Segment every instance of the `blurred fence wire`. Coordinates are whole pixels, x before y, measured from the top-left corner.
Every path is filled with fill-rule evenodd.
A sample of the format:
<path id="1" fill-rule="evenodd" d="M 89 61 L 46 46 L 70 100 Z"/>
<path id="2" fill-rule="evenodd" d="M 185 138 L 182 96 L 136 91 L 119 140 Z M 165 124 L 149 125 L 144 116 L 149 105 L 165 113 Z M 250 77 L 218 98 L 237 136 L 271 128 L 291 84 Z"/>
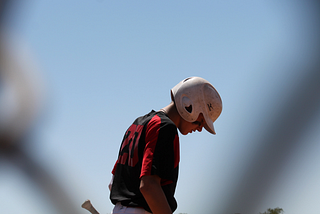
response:
<path id="1" fill-rule="evenodd" d="M 287 93 L 286 99 L 280 100 L 272 100 L 269 102 L 278 102 L 278 107 L 275 112 L 269 120 L 265 129 L 259 133 L 253 135 L 247 139 L 260 145 L 255 151 L 250 158 L 247 165 L 242 169 L 242 173 L 234 180 L 236 188 L 228 196 L 221 208 L 221 213 L 228 213 L 232 210 L 245 210 L 246 213 L 256 213 L 266 199 L 271 193 L 270 191 L 285 168 L 290 161 L 295 159 L 295 155 L 299 154 L 299 149 L 309 146 L 308 144 L 316 142 L 307 142 L 300 140 L 303 136 L 318 117 L 320 109 L 320 30 L 319 22 L 320 18 L 320 3 L 317 1 L 311 1 L 306 4 L 317 12 L 313 14 L 313 21 L 314 25 L 310 32 L 305 31 L 305 34 L 312 34 L 313 41 L 313 45 L 308 54 L 310 57 L 308 63 L 302 67 L 297 67 L 298 70 L 291 72 L 302 74 L 300 79 L 296 83 L 294 87 Z"/>
<path id="2" fill-rule="evenodd" d="M 58 213 L 73 214 L 77 213 L 77 209 L 72 200 L 52 174 L 46 168 L 42 163 L 36 160 L 29 152 L 27 148 L 29 144 L 28 134 L 31 130 L 38 112 L 40 103 L 37 88 L 28 72 L 28 65 L 20 64 L 20 60 L 10 53 L 9 47 L 3 34 L 3 21 L 10 1 L 6 0 L 1 0 L 0 3 L 0 161 L 4 160 L 8 161 L 23 173 L 26 179 L 40 190 L 45 198 Z M 295 152 L 302 142 L 298 140 L 300 135 L 306 129 L 320 109 L 320 63 L 319 59 L 320 53 L 320 46 L 319 41 L 315 45 L 316 52 L 314 53 L 317 57 L 313 64 L 301 72 L 305 73 L 304 77 L 288 95 L 288 99 L 281 103 L 277 113 L 270 123 L 268 129 L 261 133 L 258 138 L 253 140 L 261 143 L 262 147 L 260 147 L 252 157 L 251 163 L 243 170 L 243 174 L 237 179 L 238 183 L 237 188 L 232 193 L 221 207 L 221 213 L 228 213 L 231 207 L 238 209 L 245 210 L 249 213 L 254 213 L 264 199 L 264 195 L 273 184 L 277 176 L 283 168 L 285 163 L 292 158 Z M 270 152 L 273 156 L 270 160 Z M 314 4 L 319 7 L 318 3 Z M 316 17 L 320 20 L 320 16 Z"/>
<path id="3" fill-rule="evenodd" d="M 40 190 L 43 196 L 57 213 L 73 214 L 77 213 L 76 209 L 71 198 L 70 199 L 64 189 L 55 178 L 40 161 L 36 160 L 26 147 L 30 147 L 29 133 L 30 133 L 40 110 L 41 102 L 40 90 L 35 82 L 34 76 L 30 75 L 30 62 L 25 62 L 11 50 L 10 43 L 6 38 L 4 26 L 4 20 L 8 12 L 8 8 L 12 1 L 0 0 L 0 161 L 4 163 L 8 163 L 21 171 L 28 183 Z M 5 173 L 1 168 L 0 173 Z"/>
<path id="4" fill-rule="evenodd" d="M 243 170 L 243 173 L 235 180 L 237 188 L 233 190 L 228 199 L 222 207 L 222 213 L 226 213 L 233 207 L 237 210 L 246 210 L 246 213 L 255 213 L 261 205 L 279 176 L 288 162 L 293 159 L 298 149 L 302 146 L 308 146 L 306 142 L 301 141 L 300 137 L 313 122 L 320 109 L 320 64 L 317 62 L 313 67 L 305 71 L 304 79 L 301 79 L 293 90 L 288 95 L 288 99 L 283 101 L 274 117 L 270 121 L 268 128 L 253 140 L 261 145 L 251 157 L 250 162 Z"/>

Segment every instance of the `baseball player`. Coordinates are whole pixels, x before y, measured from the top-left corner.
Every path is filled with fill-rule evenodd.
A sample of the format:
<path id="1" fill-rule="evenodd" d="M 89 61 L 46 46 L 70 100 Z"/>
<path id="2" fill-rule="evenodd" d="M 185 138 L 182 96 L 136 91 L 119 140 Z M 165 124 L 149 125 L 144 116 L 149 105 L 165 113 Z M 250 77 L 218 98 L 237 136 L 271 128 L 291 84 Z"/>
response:
<path id="1" fill-rule="evenodd" d="M 182 135 L 186 135 L 195 131 L 201 132 L 203 127 L 210 133 L 215 134 L 213 123 L 219 116 L 222 110 L 222 101 L 216 89 L 205 79 L 198 77 L 191 77 L 183 80 L 171 89 L 171 97 L 172 101 L 170 104 L 158 111 L 153 110 L 147 114 L 136 119 L 130 127 L 126 131 L 121 144 L 117 160 L 112 172 L 112 180 L 109 185 L 110 191 L 110 200 L 115 205 L 112 214 L 124 213 L 147 214 L 151 213 L 156 214 L 171 214 L 177 209 L 177 203 L 174 195 L 178 177 L 179 157 L 179 141 L 178 130 Z"/>

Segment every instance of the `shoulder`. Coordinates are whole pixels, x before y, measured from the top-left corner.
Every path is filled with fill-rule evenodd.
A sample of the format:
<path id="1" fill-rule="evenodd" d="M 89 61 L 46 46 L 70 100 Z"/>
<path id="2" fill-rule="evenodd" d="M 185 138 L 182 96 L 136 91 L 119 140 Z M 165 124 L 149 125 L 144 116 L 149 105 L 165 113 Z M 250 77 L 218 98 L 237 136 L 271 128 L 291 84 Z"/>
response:
<path id="1" fill-rule="evenodd" d="M 174 123 L 170 120 L 170 118 L 162 112 L 156 112 L 149 121 L 146 127 L 146 136 L 157 136 L 161 135 L 174 136 L 177 134 L 177 128 Z"/>
<path id="2" fill-rule="evenodd" d="M 155 112 L 155 113 L 149 122 L 148 126 L 158 126 L 162 129 L 163 128 L 176 129 L 176 127 L 174 123 L 164 112 L 158 111 L 159 112 Z"/>

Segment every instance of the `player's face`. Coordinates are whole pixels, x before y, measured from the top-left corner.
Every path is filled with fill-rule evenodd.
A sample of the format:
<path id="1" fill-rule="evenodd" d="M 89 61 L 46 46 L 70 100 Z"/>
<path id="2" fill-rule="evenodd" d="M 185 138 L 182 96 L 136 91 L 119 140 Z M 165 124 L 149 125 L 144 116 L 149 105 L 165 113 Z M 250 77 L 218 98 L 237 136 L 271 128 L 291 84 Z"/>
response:
<path id="1" fill-rule="evenodd" d="M 197 131 L 201 132 L 205 122 L 204 118 L 202 114 L 200 114 L 196 121 L 192 122 L 185 121 L 185 120 L 181 118 L 182 120 L 181 124 L 180 125 L 179 129 L 181 133 L 181 134 L 186 135 L 193 132 Z"/>

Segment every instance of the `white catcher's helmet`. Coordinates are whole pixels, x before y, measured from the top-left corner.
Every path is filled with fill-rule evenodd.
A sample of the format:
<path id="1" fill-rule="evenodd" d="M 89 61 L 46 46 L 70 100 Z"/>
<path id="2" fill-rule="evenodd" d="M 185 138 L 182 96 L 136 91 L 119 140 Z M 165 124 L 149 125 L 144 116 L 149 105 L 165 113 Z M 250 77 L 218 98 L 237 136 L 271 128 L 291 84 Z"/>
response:
<path id="1" fill-rule="evenodd" d="M 185 79 L 179 83 L 171 89 L 171 95 L 172 99 L 175 103 L 178 112 L 183 119 L 189 122 L 195 122 L 201 112 L 204 116 L 205 122 L 204 128 L 209 132 L 213 134 L 216 134 L 213 126 L 213 122 L 218 118 L 221 113 L 222 109 L 222 102 L 220 96 L 214 87 L 206 80 L 202 78 L 198 77 L 191 77 Z"/>

